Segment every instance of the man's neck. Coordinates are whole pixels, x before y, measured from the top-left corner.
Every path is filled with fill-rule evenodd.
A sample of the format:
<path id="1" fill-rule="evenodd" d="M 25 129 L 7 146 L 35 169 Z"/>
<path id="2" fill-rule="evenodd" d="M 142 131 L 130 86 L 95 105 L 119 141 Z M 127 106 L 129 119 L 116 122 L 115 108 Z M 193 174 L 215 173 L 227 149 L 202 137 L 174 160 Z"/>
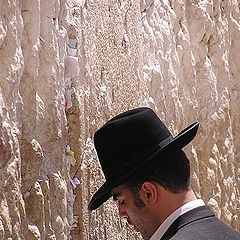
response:
<path id="1" fill-rule="evenodd" d="M 164 190 L 162 192 L 162 196 L 160 196 L 159 203 L 158 207 L 156 207 L 159 215 L 158 215 L 160 220 L 159 225 L 170 215 L 177 209 L 187 203 L 197 199 L 193 191 L 190 188 L 190 190 L 179 193 L 172 193 L 168 191 Z"/>

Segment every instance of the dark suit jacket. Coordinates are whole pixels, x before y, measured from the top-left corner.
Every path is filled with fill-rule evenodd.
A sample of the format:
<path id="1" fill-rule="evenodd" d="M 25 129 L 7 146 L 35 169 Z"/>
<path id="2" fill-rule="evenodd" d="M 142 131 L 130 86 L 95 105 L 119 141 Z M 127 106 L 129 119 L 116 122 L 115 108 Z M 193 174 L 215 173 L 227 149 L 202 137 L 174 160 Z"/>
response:
<path id="1" fill-rule="evenodd" d="M 236 232 L 221 221 L 217 218 L 215 216 L 208 206 L 202 206 L 194 209 L 184 214 L 176 219 L 168 229 L 165 233 L 161 240 L 170 240 L 168 239 L 175 240 L 240 240 L 240 234 Z"/>

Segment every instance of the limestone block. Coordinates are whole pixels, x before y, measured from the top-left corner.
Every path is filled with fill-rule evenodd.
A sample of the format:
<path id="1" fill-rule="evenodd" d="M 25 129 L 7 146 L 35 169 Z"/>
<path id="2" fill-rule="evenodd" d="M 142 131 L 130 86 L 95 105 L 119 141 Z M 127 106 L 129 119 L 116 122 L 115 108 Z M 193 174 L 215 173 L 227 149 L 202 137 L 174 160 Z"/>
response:
<path id="1" fill-rule="evenodd" d="M 0 48 L 2 44 L 3 43 L 6 36 L 6 30 L 4 28 L 3 22 L 1 18 L 0 23 Z"/>
<path id="2" fill-rule="evenodd" d="M 0 165 L 0 169 L 4 168 L 6 165 L 10 160 L 12 156 L 12 147 L 11 142 L 8 141 L 9 138 L 11 138 L 11 128 L 7 122 L 3 122 L 1 123 L 0 142 L 0 156 L 1 160 Z"/>
<path id="3" fill-rule="evenodd" d="M 63 220 L 60 216 L 56 216 L 56 218 L 54 220 L 53 224 L 53 228 L 57 231 L 58 231 L 59 234 L 57 235 L 59 235 L 63 232 L 64 228 L 64 224 Z"/>
<path id="4" fill-rule="evenodd" d="M 45 220 L 44 207 L 45 209 L 44 202 L 44 198 L 42 190 L 40 185 L 39 182 L 35 182 L 31 189 L 29 197 L 25 199 L 26 212 L 26 216 L 29 221 L 29 222 L 33 224 L 33 226 L 28 226 L 29 231 L 37 238 L 38 236 L 40 240 L 41 239 L 40 237 L 45 235 L 46 231 L 45 230 Z"/>
<path id="5" fill-rule="evenodd" d="M 42 149 L 39 143 L 35 138 L 30 141 L 26 139 L 23 139 L 21 143 L 21 152 L 22 162 L 21 167 L 22 187 L 22 191 L 24 192 L 29 191 L 34 184 L 36 182 L 40 175 L 40 170 L 42 166 L 44 159 L 44 157 Z"/>
<path id="6" fill-rule="evenodd" d="M 45 238 L 51 240 L 49 239 L 53 240 L 57 238 L 56 237 L 52 228 L 52 222 L 51 211 L 52 209 L 50 199 L 50 195 L 51 193 L 49 183 L 49 179 L 42 181 L 39 182 L 43 193 L 44 201 L 44 213 L 45 223 L 44 221 L 45 227 L 45 232 L 46 230 Z"/>
<path id="7" fill-rule="evenodd" d="M 50 190 L 49 194 L 50 206 L 52 223 L 52 227 L 55 233 L 57 239 L 64 239 L 64 234 L 67 235 L 67 228 L 68 224 L 67 215 L 67 187 L 65 181 L 60 174 L 61 173 L 52 173 L 48 175 L 49 179 L 49 184 Z"/>
<path id="8" fill-rule="evenodd" d="M 2 218 L 0 218 L 0 237 L 2 240 L 5 234 L 5 232 L 3 224 Z"/>
<path id="9" fill-rule="evenodd" d="M 29 239 L 36 240 L 34 239 L 38 240 L 41 240 L 41 234 L 37 226 L 33 225 L 28 225 L 28 231 L 29 229 L 28 233 L 26 233 L 25 237 Z"/>
<path id="10" fill-rule="evenodd" d="M 67 217 L 68 218 L 69 228 L 69 230 L 71 226 L 74 222 L 74 204 L 76 197 L 77 196 L 73 194 L 73 191 L 69 191 L 68 198 L 67 200 L 69 205 Z M 69 235 L 69 232 L 68 233 Z"/>

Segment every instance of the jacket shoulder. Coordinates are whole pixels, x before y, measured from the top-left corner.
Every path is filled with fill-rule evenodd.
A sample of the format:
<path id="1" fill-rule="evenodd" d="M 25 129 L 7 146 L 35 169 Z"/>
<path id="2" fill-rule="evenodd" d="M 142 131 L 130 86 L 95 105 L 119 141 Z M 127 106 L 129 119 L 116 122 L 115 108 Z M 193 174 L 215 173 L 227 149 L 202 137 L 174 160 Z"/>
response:
<path id="1" fill-rule="evenodd" d="M 210 209 L 210 208 L 206 206 L 202 206 L 192 210 L 179 217 L 170 227 L 164 235 L 161 240 L 201 240 L 205 239 L 218 240 L 225 240 L 229 239 L 234 240 L 240 240 L 240 234 L 235 231 L 218 219 Z"/>

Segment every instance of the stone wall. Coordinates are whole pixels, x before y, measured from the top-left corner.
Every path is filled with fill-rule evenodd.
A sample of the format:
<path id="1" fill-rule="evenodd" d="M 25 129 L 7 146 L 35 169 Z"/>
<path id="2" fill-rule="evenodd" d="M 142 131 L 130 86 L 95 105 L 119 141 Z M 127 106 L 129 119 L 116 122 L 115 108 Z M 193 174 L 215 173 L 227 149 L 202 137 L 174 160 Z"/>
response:
<path id="1" fill-rule="evenodd" d="M 0 178 L 0 239 L 141 239 L 118 218 L 116 209 L 111 200 L 90 214 L 87 208 L 89 199 L 103 181 L 103 175 L 99 167 L 92 139 L 94 132 L 107 120 L 118 113 L 137 106 L 150 106 L 169 127 L 174 135 L 193 121 L 199 121 L 201 126 L 197 138 L 185 149 L 191 161 L 192 169 L 192 186 L 198 196 L 203 198 L 223 221 L 240 231 L 240 158 L 238 150 L 240 146 L 238 128 L 240 107 L 238 103 L 240 86 L 237 80 L 240 75 L 237 65 L 240 60 L 240 7 L 237 0 L 223 1 L 197 1 L 111 0 L 94 1 L 74 0 L 35 1 L 25 0 L 0 0 Z"/>

